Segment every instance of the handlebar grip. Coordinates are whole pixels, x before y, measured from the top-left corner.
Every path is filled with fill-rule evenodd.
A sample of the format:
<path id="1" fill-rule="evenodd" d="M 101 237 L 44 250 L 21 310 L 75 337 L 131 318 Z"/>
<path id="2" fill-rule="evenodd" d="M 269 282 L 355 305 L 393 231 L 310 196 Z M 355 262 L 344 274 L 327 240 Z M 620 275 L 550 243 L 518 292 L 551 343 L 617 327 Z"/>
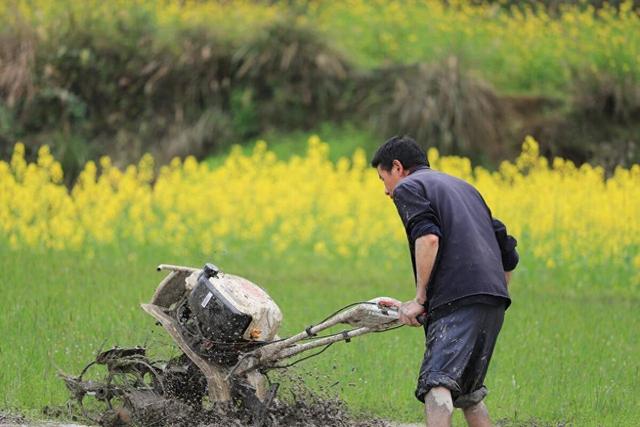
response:
<path id="1" fill-rule="evenodd" d="M 422 314 L 416 317 L 416 319 L 420 324 L 424 326 L 427 323 L 428 319 L 428 315 L 425 313 Z"/>

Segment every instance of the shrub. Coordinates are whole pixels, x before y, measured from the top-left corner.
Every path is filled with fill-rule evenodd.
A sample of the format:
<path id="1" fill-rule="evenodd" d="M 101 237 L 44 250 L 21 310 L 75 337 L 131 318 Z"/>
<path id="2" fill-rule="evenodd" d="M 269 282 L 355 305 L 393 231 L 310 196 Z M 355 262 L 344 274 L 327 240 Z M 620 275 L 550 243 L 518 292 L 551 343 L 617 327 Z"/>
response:
<path id="1" fill-rule="evenodd" d="M 437 148 L 446 154 L 459 153 L 477 158 L 484 155 L 496 158 L 503 150 L 503 112 L 499 99 L 489 85 L 463 71 L 457 58 L 450 57 L 444 61 L 435 65 L 417 64 L 406 66 L 398 66 L 381 69 L 362 79 L 359 90 L 366 93 L 359 107 L 360 112 L 377 125 L 381 133 L 388 136 L 395 134 L 411 134 L 422 144 Z"/>
<path id="2" fill-rule="evenodd" d="M 310 126 L 326 119 L 338 117 L 342 111 L 340 101 L 351 67 L 343 55 L 329 44 L 324 36 L 311 28 L 290 18 L 277 21 L 258 34 L 255 38 L 239 49 L 235 56 L 237 67 L 235 76 L 239 84 L 244 87 L 255 106 L 256 113 L 263 129 L 275 126 L 291 128 Z"/>
<path id="3" fill-rule="evenodd" d="M 604 73 L 584 72 L 575 81 L 572 91 L 572 110 L 569 116 L 569 120 L 575 123 L 578 131 L 574 133 L 574 139 L 582 138 L 582 145 L 579 140 L 574 141 L 574 145 L 586 147 L 588 151 L 584 161 L 592 161 L 606 166 L 609 170 L 613 170 L 617 164 L 630 166 L 634 163 L 640 162 L 640 152 L 637 147 L 640 143 L 640 81 L 634 80 L 631 75 L 624 78 L 614 77 Z"/>
<path id="4" fill-rule="evenodd" d="M 605 74 L 587 71 L 577 76 L 572 88 L 572 95 L 564 111 L 557 109 L 528 122 L 521 135 L 530 134 L 540 140 L 542 153 L 549 158 L 558 157 L 568 158 L 579 164 L 591 162 L 604 166 L 611 174 L 618 165 L 627 166 L 640 162 L 640 152 L 637 148 L 640 142 L 640 84 L 629 77 L 622 79 Z"/>
<path id="5" fill-rule="evenodd" d="M 35 82 L 37 89 L 31 98 L 21 97 L 21 102 L 13 108 L 18 114 L 20 128 L 35 141 L 53 133 L 58 137 L 42 142 L 64 144 L 66 139 L 58 135 L 65 134 L 70 142 L 81 139 L 92 145 L 85 150 L 96 155 L 109 154 L 127 164 L 147 151 L 153 151 L 162 158 L 167 146 L 153 147 L 160 140 L 166 140 L 166 134 L 178 135 L 187 129 L 201 129 L 210 108 L 221 109 L 228 105 L 231 67 L 231 49 L 227 41 L 212 31 L 199 29 L 181 31 L 175 46 L 155 41 L 155 29 L 146 19 L 143 14 L 135 20 L 129 17 L 119 27 L 106 29 L 81 26 L 75 27 L 42 45 L 38 52 L 38 60 L 31 75 L 37 76 Z M 76 152 L 75 147 L 54 147 L 55 152 Z M 211 144 L 199 143 L 194 148 L 194 153 Z M 68 164 L 66 169 L 73 173 L 79 165 Z M 195 140 L 190 137 L 178 136 L 182 143 Z M 84 155 L 78 158 L 85 163 Z"/>
<path id="6" fill-rule="evenodd" d="M 37 39 L 33 29 L 29 26 L 17 15 L 13 15 L 11 19 L 5 18 L 5 26 L 0 31 L 0 156 L 4 157 L 10 155 L 10 148 L 22 134 L 20 123 L 20 107 L 24 100 L 30 99 L 36 90 L 33 80 L 33 74 L 37 45 Z"/>
<path id="7" fill-rule="evenodd" d="M 16 22 L 0 31 L 0 97 L 9 107 L 13 107 L 21 98 L 28 98 L 32 95 L 34 88 L 32 76 L 32 72 L 35 60 L 36 45 L 37 41 L 33 29 L 17 18 Z"/>
<path id="8" fill-rule="evenodd" d="M 640 120 L 640 83 L 629 76 L 623 79 L 613 77 L 604 73 L 585 72 L 576 79 L 572 89 L 573 109 L 576 114 L 584 115 L 588 120 L 604 120 L 623 125 L 628 125 Z"/>

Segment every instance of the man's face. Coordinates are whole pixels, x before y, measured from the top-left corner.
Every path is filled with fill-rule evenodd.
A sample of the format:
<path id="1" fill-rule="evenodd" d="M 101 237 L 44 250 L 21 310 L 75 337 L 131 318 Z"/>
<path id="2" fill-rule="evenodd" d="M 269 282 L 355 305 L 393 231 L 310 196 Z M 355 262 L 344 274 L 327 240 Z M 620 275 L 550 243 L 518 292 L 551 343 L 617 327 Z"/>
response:
<path id="1" fill-rule="evenodd" d="M 394 160 L 391 168 L 389 171 L 385 170 L 379 164 L 377 167 L 379 178 L 383 181 L 386 195 L 393 198 L 393 191 L 398 183 L 405 177 L 408 175 L 408 171 L 404 169 L 402 165 L 398 160 Z"/>

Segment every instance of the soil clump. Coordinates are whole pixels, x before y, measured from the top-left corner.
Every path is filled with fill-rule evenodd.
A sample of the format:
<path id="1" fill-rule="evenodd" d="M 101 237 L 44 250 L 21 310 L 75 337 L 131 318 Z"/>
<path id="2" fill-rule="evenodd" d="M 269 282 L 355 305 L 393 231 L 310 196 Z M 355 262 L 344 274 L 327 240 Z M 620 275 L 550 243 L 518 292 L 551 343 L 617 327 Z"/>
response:
<path id="1" fill-rule="evenodd" d="M 275 390 L 272 398 L 262 402 L 247 393 L 246 388 L 235 386 L 232 401 L 223 403 L 209 401 L 206 392 L 206 383 L 202 374 L 185 355 L 166 361 L 153 361 L 147 358 L 145 349 L 137 347 L 130 349 L 114 348 L 101 353 L 76 376 L 59 373 L 70 393 L 70 399 L 60 416 L 108 427 L 132 426 L 208 426 L 212 427 L 235 426 L 269 427 L 274 426 L 299 426 L 310 427 L 329 426 L 358 427 L 371 426 L 376 427 L 391 426 L 386 421 L 351 413 L 344 402 L 327 389 L 311 390 L 305 385 L 304 377 L 289 369 L 277 373 L 279 384 L 272 384 L 282 398 L 275 398 Z"/>

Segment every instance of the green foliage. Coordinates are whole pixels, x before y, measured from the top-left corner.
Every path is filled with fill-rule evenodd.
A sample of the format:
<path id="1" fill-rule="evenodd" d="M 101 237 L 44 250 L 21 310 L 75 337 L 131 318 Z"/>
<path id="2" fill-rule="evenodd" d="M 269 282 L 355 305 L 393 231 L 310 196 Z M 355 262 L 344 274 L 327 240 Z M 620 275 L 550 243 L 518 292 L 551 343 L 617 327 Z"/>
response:
<path id="1" fill-rule="evenodd" d="M 590 6 L 596 9 L 600 9 L 606 6 L 612 6 L 618 9 L 625 3 L 629 3 L 629 0 L 474 0 L 474 2 L 479 4 L 483 3 L 496 4 L 508 10 L 515 8 L 519 9 L 536 7 L 539 8 L 543 7 L 548 10 L 558 13 L 564 7 L 571 6 L 575 7 L 586 8 Z M 634 10 L 640 9 L 640 0 L 631 0 Z"/>
<path id="2" fill-rule="evenodd" d="M 346 58 L 328 43 L 324 36 L 311 27 L 298 24 L 295 20 L 289 18 L 274 22 L 236 52 L 235 57 L 238 67 L 235 77 L 240 84 L 251 88 L 250 92 L 244 92 L 255 105 L 262 129 L 276 126 L 286 128 L 295 128 L 308 126 L 339 115 L 340 111 L 340 101 L 351 67 Z"/>
<path id="3" fill-rule="evenodd" d="M 233 127 L 243 139 L 255 137 L 260 133 L 260 121 L 259 115 L 254 97 L 254 91 L 250 86 L 245 88 L 232 91 L 230 108 L 233 123 Z"/>
<path id="4" fill-rule="evenodd" d="M 350 2 L 319 2 L 309 13 L 308 19 L 336 39 L 358 64 L 372 69 L 387 64 L 432 63 L 454 54 L 463 59 L 467 65 L 503 92 L 555 95 L 559 92 L 566 94 L 571 84 L 574 70 L 590 68 L 617 76 L 630 75 L 636 80 L 640 79 L 640 64 L 636 55 L 640 30 L 640 17 L 626 1 L 619 11 L 612 7 L 604 7 L 594 13 L 593 9 L 566 6 L 562 8 L 562 13 L 550 14 L 543 8 L 527 7 L 509 9 L 479 1 L 474 5 L 469 2 L 422 2 L 418 1 L 396 2 L 355 0 Z"/>
<path id="5" fill-rule="evenodd" d="M 328 142 L 331 146 L 329 153 L 330 160 L 335 162 L 344 157 L 350 158 L 357 149 L 363 149 L 368 158 L 385 139 L 366 128 L 348 122 L 337 125 L 330 122 L 325 122 L 310 130 L 284 131 L 272 130 L 261 135 L 263 141 L 267 141 L 269 150 L 277 155 L 278 159 L 287 160 L 294 156 L 304 157 L 308 150 L 308 144 L 303 143 L 313 136 L 317 136 L 323 141 Z M 210 166 L 215 167 L 223 164 L 227 156 L 234 147 L 226 148 L 213 156 L 208 157 L 206 161 Z M 241 147 L 245 155 L 252 153 L 258 141 L 246 142 Z"/>

